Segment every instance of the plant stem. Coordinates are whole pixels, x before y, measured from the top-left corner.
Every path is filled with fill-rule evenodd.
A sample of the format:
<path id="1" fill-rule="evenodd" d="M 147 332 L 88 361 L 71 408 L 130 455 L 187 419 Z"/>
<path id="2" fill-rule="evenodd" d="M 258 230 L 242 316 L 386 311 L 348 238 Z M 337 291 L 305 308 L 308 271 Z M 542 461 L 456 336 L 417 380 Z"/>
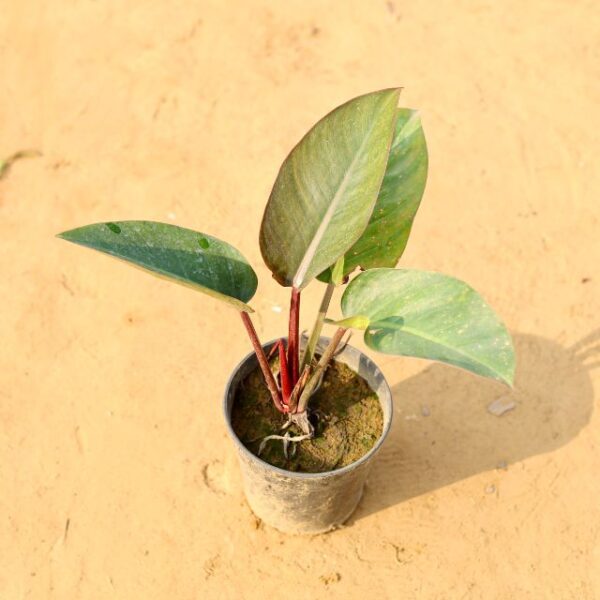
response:
<path id="1" fill-rule="evenodd" d="M 286 355 L 286 350 L 284 342 L 282 338 L 278 343 L 279 356 L 280 360 L 280 375 L 281 379 L 282 401 L 283 405 L 289 405 L 289 402 L 292 391 L 289 378 L 289 373 Z"/>
<path id="2" fill-rule="evenodd" d="M 336 331 L 329 344 L 323 353 L 312 376 L 306 385 L 301 395 L 296 412 L 300 413 L 304 412 L 313 391 L 331 360 L 343 336 L 347 329 L 340 327 Z"/>
<path id="3" fill-rule="evenodd" d="M 290 305 L 288 344 L 288 351 L 287 360 L 290 377 L 290 381 L 292 389 L 296 384 L 299 377 L 299 322 L 300 300 L 300 290 L 292 286 Z"/>
<path id="4" fill-rule="evenodd" d="M 333 282 L 329 282 L 327 285 L 312 331 L 303 355 L 302 366 L 310 365 L 312 360 L 320 337 L 324 322 L 334 290 L 336 286 Z"/>
<path id="5" fill-rule="evenodd" d="M 310 374 L 310 366 L 305 366 L 303 371 L 296 385 L 293 389 L 288 403 L 289 411 L 293 414 L 296 410 L 298 404 L 298 400 L 301 393 L 307 381 Z"/>
<path id="6" fill-rule="evenodd" d="M 274 403 L 277 409 L 283 413 L 287 412 L 287 407 L 282 406 L 279 390 L 265 354 L 249 315 L 247 312 L 241 311 L 241 317 L 251 341 L 254 349 L 267 386 L 271 394 Z"/>

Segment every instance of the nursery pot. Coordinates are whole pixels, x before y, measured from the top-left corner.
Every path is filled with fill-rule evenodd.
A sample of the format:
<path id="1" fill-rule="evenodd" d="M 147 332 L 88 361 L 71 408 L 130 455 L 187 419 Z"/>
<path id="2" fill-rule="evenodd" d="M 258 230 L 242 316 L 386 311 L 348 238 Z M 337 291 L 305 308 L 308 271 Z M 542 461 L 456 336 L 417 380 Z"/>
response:
<path id="1" fill-rule="evenodd" d="M 383 428 L 381 436 L 370 450 L 355 462 L 340 469 L 318 473 L 306 473 L 289 471 L 271 465 L 250 452 L 238 438 L 231 425 L 231 414 L 238 386 L 243 379 L 257 367 L 257 359 L 254 352 L 249 353 L 234 370 L 226 386 L 224 398 L 224 412 L 229 432 L 237 449 L 243 480 L 245 495 L 252 510 L 261 520 L 282 532 L 312 534 L 329 531 L 341 525 L 355 510 L 361 498 L 369 469 L 375 456 L 380 449 L 389 431 L 392 417 L 392 399 L 389 387 L 379 368 L 365 354 L 347 344 L 341 353 L 336 356 L 337 361 L 344 363 L 364 378 L 378 397 L 383 413 Z M 329 338 L 321 337 L 317 351 L 321 351 L 327 346 Z M 277 339 L 263 346 L 267 353 Z"/>

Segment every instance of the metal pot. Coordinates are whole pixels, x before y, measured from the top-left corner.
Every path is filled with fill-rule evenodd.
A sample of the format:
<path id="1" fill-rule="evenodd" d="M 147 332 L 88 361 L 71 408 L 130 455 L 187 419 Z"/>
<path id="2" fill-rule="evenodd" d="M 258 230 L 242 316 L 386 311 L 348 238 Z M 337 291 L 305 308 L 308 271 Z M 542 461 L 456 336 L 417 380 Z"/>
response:
<path id="1" fill-rule="evenodd" d="M 366 478 L 373 459 L 381 447 L 389 431 L 392 417 L 392 397 L 388 384 L 378 367 L 365 355 L 347 344 L 335 359 L 346 364 L 365 379 L 378 396 L 383 412 L 383 430 L 380 438 L 370 450 L 357 461 L 337 470 L 319 473 L 305 473 L 289 471 L 270 465 L 249 451 L 238 438 L 231 426 L 231 413 L 238 385 L 258 364 L 254 352 L 249 353 L 234 370 L 226 386 L 224 398 L 224 413 L 229 433 L 237 448 L 243 480 L 245 494 L 252 511 L 264 522 L 283 532 L 302 534 L 314 534 L 329 531 L 341 525 L 355 510 L 362 496 Z M 327 346 L 329 339 L 322 336 L 318 346 L 321 351 Z M 267 353 L 277 339 L 263 346 Z"/>

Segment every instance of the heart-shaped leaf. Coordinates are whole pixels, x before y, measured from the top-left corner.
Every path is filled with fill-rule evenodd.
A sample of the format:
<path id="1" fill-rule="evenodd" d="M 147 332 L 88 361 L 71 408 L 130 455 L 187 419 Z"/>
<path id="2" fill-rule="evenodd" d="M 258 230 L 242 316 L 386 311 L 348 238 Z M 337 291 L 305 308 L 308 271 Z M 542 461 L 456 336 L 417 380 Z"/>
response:
<path id="1" fill-rule="evenodd" d="M 253 297 L 257 287 L 256 274 L 240 252 L 230 245 L 214 237 L 170 224 L 147 221 L 122 221 L 89 225 L 61 233 L 58 237 L 99 251 L 128 262 L 153 274 L 196 289 L 231 304 L 240 311 L 253 312 L 246 303 Z"/>
<path id="2" fill-rule="evenodd" d="M 350 283 L 342 297 L 342 310 L 345 317 L 360 316 L 369 318 L 369 325 L 365 332 L 365 341 L 368 346 L 383 353 L 424 358 L 444 362 L 512 385 L 514 375 L 515 361 L 511 338 L 505 327 L 490 307 L 477 292 L 460 280 L 434 272 L 382 268 L 370 270 L 360 274 Z"/>
<path id="3" fill-rule="evenodd" d="M 335 262 L 357 241 L 369 221 L 385 171 L 395 123 L 399 90 L 391 89 L 371 93 L 354 99 L 340 106 L 317 123 L 304 137 L 285 160 L 279 172 L 264 213 L 260 234 L 260 246 L 264 260 L 278 282 L 286 286 L 304 287 L 313 278 Z"/>
<path id="4" fill-rule="evenodd" d="M 344 259 L 344 276 L 350 273 L 360 266 L 364 269 L 380 267 L 393 267 L 397 264 L 405 249 L 415 216 L 420 204 L 425 187 L 427 177 L 428 161 L 427 147 L 419 113 L 413 109 L 399 108 L 397 114 L 395 131 L 385 173 L 375 206 L 367 227 L 359 239 L 347 252 Z M 331 271 L 328 270 L 318 277 L 321 281 L 328 282 L 331 278 Z"/>

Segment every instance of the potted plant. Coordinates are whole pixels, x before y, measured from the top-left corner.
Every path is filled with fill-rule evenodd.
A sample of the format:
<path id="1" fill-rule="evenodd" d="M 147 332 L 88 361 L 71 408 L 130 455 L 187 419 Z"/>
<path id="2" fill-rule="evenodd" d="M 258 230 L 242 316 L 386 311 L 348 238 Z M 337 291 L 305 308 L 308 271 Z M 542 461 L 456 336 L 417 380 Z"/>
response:
<path id="1" fill-rule="evenodd" d="M 266 207 L 260 230 L 260 249 L 266 264 L 281 285 L 291 288 L 288 336 L 262 345 L 254 328 L 249 303 L 257 288 L 257 276 L 248 262 L 233 246 L 209 235 L 169 224 L 145 221 L 126 221 L 92 224 L 59 234 L 63 239 L 109 254 L 150 272 L 213 296 L 238 312 L 254 350 L 235 369 L 226 388 L 224 406 L 228 428 L 237 447 L 249 504 L 260 518 L 286 532 L 320 532 L 341 524 L 354 510 L 360 498 L 369 464 L 385 439 L 392 417 L 391 394 L 383 376 L 369 358 L 342 340 L 349 329 L 363 330 L 366 345 L 379 352 L 441 361 L 512 385 L 515 356 L 508 331 L 487 304 L 468 284 L 443 274 L 395 267 L 403 253 L 424 190 L 427 172 L 427 150 L 419 115 L 413 110 L 398 107 L 399 89 L 385 89 L 350 100 L 321 119 L 294 148 L 282 164 Z M 299 332 L 301 290 L 316 279 L 324 283 L 324 296 L 310 336 L 304 341 Z M 342 319 L 335 321 L 326 318 L 335 286 L 346 286 L 341 299 Z M 335 327 L 330 339 L 321 336 L 325 323 Z"/>

